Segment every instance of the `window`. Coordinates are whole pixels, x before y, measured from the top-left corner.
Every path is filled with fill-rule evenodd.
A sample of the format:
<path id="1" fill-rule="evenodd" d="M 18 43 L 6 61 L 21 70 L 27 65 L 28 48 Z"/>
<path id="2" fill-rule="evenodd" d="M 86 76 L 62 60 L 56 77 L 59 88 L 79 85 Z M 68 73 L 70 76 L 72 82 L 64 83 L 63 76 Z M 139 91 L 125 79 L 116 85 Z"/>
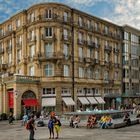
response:
<path id="1" fill-rule="evenodd" d="M 0 36 L 3 36 L 4 34 L 4 32 L 2 28 L 0 28 Z"/>
<path id="2" fill-rule="evenodd" d="M 82 26 L 83 24 L 83 19 L 80 17 L 79 16 L 78 23 L 79 21 L 79 26 Z"/>
<path id="3" fill-rule="evenodd" d="M 52 43 L 49 43 L 45 44 L 45 53 L 46 57 L 52 57 L 54 52 L 54 48 Z"/>
<path id="4" fill-rule="evenodd" d="M 93 73 L 92 68 L 88 68 L 87 71 L 87 78 L 92 79 L 93 75 L 91 74 Z"/>
<path id="5" fill-rule="evenodd" d="M 20 69 L 18 69 L 17 72 L 18 74 L 22 74 L 22 70 Z"/>
<path id="6" fill-rule="evenodd" d="M 81 67 L 79 67 L 79 78 L 83 78 L 84 76 L 84 69 Z"/>
<path id="7" fill-rule="evenodd" d="M 123 53 L 128 53 L 129 51 L 129 47 L 127 43 L 125 43 L 123 49 Z"/>
<path id="8" fill-rule="evenodd" d="M 97 51 L 95 51 L 95 59 L 99 59 L 99 52 Z"/>
<path id="9" fill-rule="evenodd" d="M 89 20 L 87 20 L 87 26 L 89 30 L 91 27 L 91 21 Z"/>
<path id="10" fill-rule="evenodd" d="M 12 54 L 10 52 L 8 55 L 8 64 L 11 64 L 12 60 Z"/>
<path id="11" fill-rule="evenodd" d="M 99 70 L 95 70 L 95 80 L 98 80 L 99 78 Z"/>
<path id="12" fill-rule="evenodd" d="M 64 21 L 67 22 L 68 20 L 68 12 L 64 12 Z"/>
<path id="13" fill-rule="evenodd" d="M 87 57 L 90 58 L 91 58 L 91 52 L 92 52 L 90 48 L 88 48 L 87 51 Z"/>
<path id="14" fill-rule="evenodd" d="M 115 72 L 114 79 L 117 80 L 118 80 L 119 76 L 119 74 L 116 70 Z"/>
<path id="15" fill-rule="evenodd" d="M 69 66 L 68 65 L 64 65 L 64 76 L 69 76 Z"/>
<path id="16" fill-rule="evenodd" d="M 22 45 L 22 35 L 21 35 L 17 37 L 17 44 Z"/>
<path id="17" fill-rule="evenodd" d="M 12 25 L 10 23 L 7 28 L 8 28 L 8 31 L 12 31 Z"/>
<path id="18" fill-rule="evenodd" d="M 124 32 L 124 38 L 125 40 L 129 40 L 129 36 L 128 32 Z"/>
<path id="19" fill-rule="evenodd" d="M 52 17 L 52 9 L 48 9 L 47 11 L 46 9 L 46 17 L 47 19 L 51 19 Z"/>
<path id="20" fill-rule="evenodd" d="M 35 31 L 33 30 L 29 32 L 29 39 L 32 41 L 34 41 L 35 37 Z"/>
<path id="21" fill-rule="evenodd" d="M 16 19 L 16 26 L 17 28 L 20 27 L 20 23 L 21 25 L 20 20 L 21 19 Z"/>
<path id="22" fill-rule="evenodd" d="M 114 63 L 118 63 L 118 55 L 114 55 L 114 59 L 115 57 L 114 62 Z"/>
<path id="23" fill-rule="evenodd" d="M 88 35 L 87 37 L 88 45 L 92 45 L 92 36 Z"/>
<path id="24" fill-rule="evenodd" d="M 21 60 L 21 50 L 18 50 L 17 53 L 17 62 L 18 64 Z"/>
<path id="25" fill-rule="evenodd" d="M 3 56 L 0 56 L 0 64 L 3 64 L 4 63 Z"/>
<path id="26" fill-rule="evenodd" d="M 98 31 L 99 29 L 99 24 L 95 22 L 95 31 Z"/>
<path id="27" fill-rule="evenodd" d="M 105 53 L 105 61 L 108 62 L 109 62 L 109 54 L 107 53 Z"/>
<path id="28" fill-rule="evenodd" d="M 82 43 L 83 39 L 83 35 L 80 31 L 78 35 L 79 43 Z"/>
<path id="29" fill-rule="evenodd" d="M 109 29 L 106 25 L 104 28 L 105 34 L 108 34 L 109 33 Z"/>
<path id="30" fill-rule="evenodd" d="M 30 76 L 34 76 L 35 72 L 34 71 L 34 66 L 31 66 L 29 69 L 29 74 Z"/>
<path id="31" fill-rule="evenodd" d="M 69 52 L 69 48 L 67 44 L 64 44 L 64 46 L 63 53 L 66 58 L 68 57 Z"/>
<path id="32" fill-rule="evenodd" d="M 31 45 L 33 46 L 30 46 L 30 58 L 34 58 L 33 57 L 35 54 L 35 45 Z"/>
<path id="33" fill-rule="evenodd" d="M 35 20 L 35 13 L 34 12 L 30 14 L 30 18 L 31 22 L 34 22 Z"/>
<path id="34" fill-rule="evenodd" d="M 68 40 L 68 30 L 66 29 L 63 30 L 64 36 L 64 40 Z"/>
<path id="35" fill-rule="evenodd" d="M 79 58 L 83 58 L 83 48 L 81 47 L 79 47 Z"/>
<path id="36" fill-rule="evenodd" d="M 53 32 L 52 34 L 53 30 L 52 27 L 47 27 L 49 28 L 45 28 L 45 36 L 48 37 L 52 37 L 53 36 Z"/>
<path id="37" fill-rule="evenodd" d="M 106 71 L 104 73 L 104 80 L 109 80 L 109 73 L 110 72 Z"/>
<path id="38" fill-rule="evenodd" d="M 55 88 L 43 88 L 43 94 L 55 94 Z"/>
<path id="39" fill-rule="evenodd" d="M 47 64 L 45 67 L 45 74 L 47 77 L 52 76 L 54 76 L 54 68 L 53 64 Z"/>
<path id="40" fill-rule="evenodd" d="M 62 88 L 62 95 L 70 95 L 71 93 L 71 89 L 67 88 Z"/>

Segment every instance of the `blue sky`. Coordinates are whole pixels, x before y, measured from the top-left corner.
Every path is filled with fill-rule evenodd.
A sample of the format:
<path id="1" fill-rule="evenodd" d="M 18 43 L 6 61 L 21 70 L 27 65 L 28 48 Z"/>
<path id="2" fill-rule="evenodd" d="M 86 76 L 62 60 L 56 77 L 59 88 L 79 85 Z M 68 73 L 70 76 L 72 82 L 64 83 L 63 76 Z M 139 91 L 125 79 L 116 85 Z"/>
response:
<path id="1" fill-rule="evenodd" d="M 32 5 L 37 3 L 46 2 L 58 2 L 63 3 L 73 8 L 75 8 L 83 11 L 90 14 L 104 19 L 120 25 L 128 24 L 132 26 L 140 29 L 140 0 L 0 0 L 0 23 L 1 23 L 11 16 L 20 11 L 28 8 Z"/>

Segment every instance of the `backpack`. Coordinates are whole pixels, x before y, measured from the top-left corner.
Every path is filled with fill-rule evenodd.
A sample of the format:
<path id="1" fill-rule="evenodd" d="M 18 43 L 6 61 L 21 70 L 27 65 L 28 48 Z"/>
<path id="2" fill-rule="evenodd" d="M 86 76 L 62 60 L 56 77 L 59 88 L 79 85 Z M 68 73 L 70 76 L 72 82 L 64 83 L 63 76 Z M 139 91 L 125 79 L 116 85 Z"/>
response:
<path id="1" fill-rule="evenodd" d="M 61 126 L 61 123 L 59 119 L 58 121 L 58 125 Z"/>
<path id="2" fill-rule="evenodd" d="M 25 126 L 25 127 L 28 131 L 30 128 L 30 122 L 32 121 L 28 121 Z"/>

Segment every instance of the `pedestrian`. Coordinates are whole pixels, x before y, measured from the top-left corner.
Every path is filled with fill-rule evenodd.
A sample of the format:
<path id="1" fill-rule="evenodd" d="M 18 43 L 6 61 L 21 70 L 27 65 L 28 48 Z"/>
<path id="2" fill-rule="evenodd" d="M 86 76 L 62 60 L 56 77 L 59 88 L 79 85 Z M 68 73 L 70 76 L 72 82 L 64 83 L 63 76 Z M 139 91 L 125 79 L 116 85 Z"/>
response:
<path id="1" fill-rule="evenodd" d="M 70 125 L 70 127 L 74 127 L 73 123 L 74 121 L 74 115 L 71 115 L 69 119 Z"/>
<path id="2" fill-rule="evenodd" d="M 29 140 L 36 140 L 34 139 L 35 131 L 33 130 L 36 130 L 35 125 L 34 115 L 31 115 L 31 117 L 28 123 L 29 123 L 29 129 L 30 135 L 29 136 Z"/>
<path id="3" fill-rule="evenodd" d="M 14 116 L 13 118 L 13 114 L 14 113 L 10 112 L 9 119 L 9 124 L 13 124 Z"/>
<path id="4" fill-rule="evenodd" d="M 28 120 L 28 115 L 25 113 L 22 119 L 22 125 L 25 126 Z"/>
<path id="5" fill-rule="evenodd" d="M 48 123 L 48 127 L 50 136 L 49 139 L 52 139 L 50 138 L 54 139 L 54 117 L 52 116 L 51 115 Z M 51 136 L 52 136 L 52 137 L 51 138 Z"/>
<path id="6" fill-rule="evenodd" d="M 56 133 L 57 136 L 56 137 L 57 140 L 59 138 L 59 134 L 61 127 L 61 123 L 58 117 L 56 115 L 54 118 L 54 126 Z"/>

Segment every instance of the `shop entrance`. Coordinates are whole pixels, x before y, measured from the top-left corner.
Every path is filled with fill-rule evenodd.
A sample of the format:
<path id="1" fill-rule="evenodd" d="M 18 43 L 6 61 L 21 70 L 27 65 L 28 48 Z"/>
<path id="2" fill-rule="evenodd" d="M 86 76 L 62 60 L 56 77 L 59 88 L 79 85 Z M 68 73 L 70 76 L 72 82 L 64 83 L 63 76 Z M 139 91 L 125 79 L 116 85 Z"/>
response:
<path id="1" fill-rule="evenodd" d="M 31 91 L 27 91 L 23 93 L 21 103 L 21 111 L 22 115 L 26 113 L 28 115 L 30 115 L 30 113 L 35 113 L 37 111 L 38 101 L 37 101 L 35 93 Z"/>

